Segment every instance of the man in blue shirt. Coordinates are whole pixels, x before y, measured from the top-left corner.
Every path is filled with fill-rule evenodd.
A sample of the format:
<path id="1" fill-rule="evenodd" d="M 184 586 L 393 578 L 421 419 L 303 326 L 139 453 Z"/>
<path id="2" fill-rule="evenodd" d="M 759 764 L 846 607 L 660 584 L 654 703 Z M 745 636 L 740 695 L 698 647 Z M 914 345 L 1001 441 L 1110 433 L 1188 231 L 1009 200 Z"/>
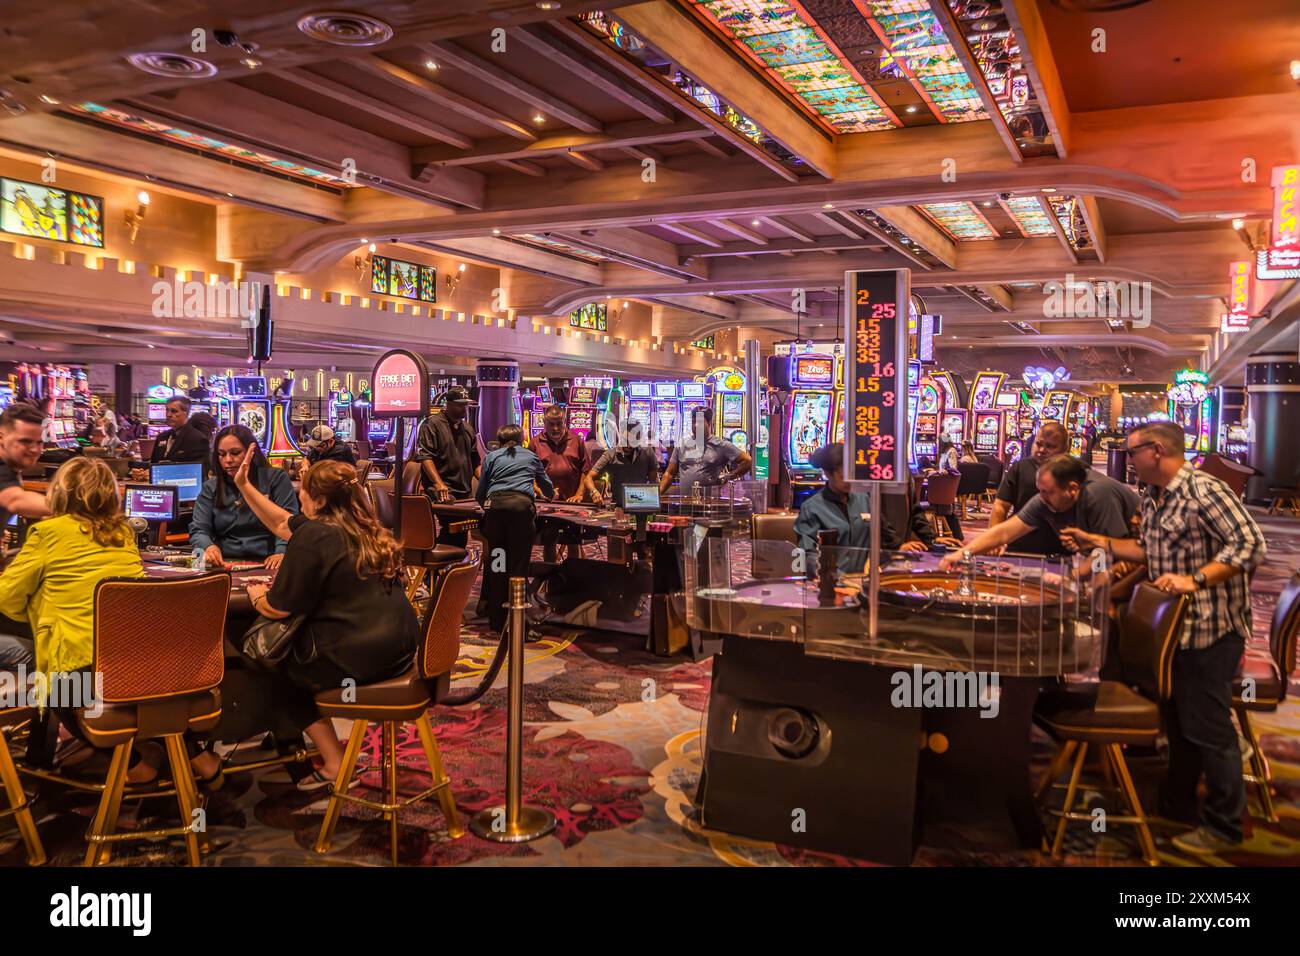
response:
<path id="1" fill-rule="evenodd" d="M 837 565 L 842 573 L 861 573 L 869 556 L 870 538 L 870 498 L 869 494 L 851 492 L 849 483 L 843 477 L 843 443 L 834 443 L 818 448 L 811 457 L 811 463 L 822 470 L 826 477 L 825 486 L 803 501 L 794 528 L 798 546 L 807 553 L 807 567 L 815 567 L 819 531 L 833 531 L 837 533 Z M 880 547 L 886 550 L 924 551 L 927 546 L 920 540 L 906 541 L 882 516 Z"/>
<path id="2" fill-rule="evenodd" d="M 675 447 L 660 483 L 660 494 L 666 494 L 675 479 L 680 476 L 680 495 L 691 496 L 698 487 L 718 486 L 744 476 L 752 466 L 752 457 L 732 443 L 716 437 L 712 428 L 713 410 L 709 408 L 697 408 L 692 411 L 692 431 L 682 445 Z"/>

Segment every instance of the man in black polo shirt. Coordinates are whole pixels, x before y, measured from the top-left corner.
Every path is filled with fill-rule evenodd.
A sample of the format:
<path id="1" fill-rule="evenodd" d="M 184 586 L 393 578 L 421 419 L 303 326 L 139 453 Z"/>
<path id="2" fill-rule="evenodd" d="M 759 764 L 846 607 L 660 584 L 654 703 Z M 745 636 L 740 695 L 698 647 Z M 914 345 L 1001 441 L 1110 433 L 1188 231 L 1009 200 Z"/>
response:
<path id="1" fill-rule="evenodd" d="M 593 500 L 599 502 L 603 500 L 593 481 L 597 477 L 603 475 L 608 477 L 610 493 L 616 505 L 622 506 L 622 488 L 628 484 L 659 484 L 658 464 L 653 450 L 642 442 L 643 426 L 639 421 L 630 421 L 626 424 L 624 442 L 619 446 L 606 450 L 583 476 L 582 481 L 583 490 Z"/>
<path id="2" fill-rule="evenodd" d="M 421 425 L 418 433 L 415 460 L 420 463 L 427 494 L 436 501 L 468 500 L 471 496 L 472 484 L 481 463 L 475 432 L 467 420 L 470 399 L 467 391 L 460 387 L 451 387 L 445 395 L 445 407 L 430 414 Z M 464 548 L 469 540 L 467 532 L 452 534 L 447 531 L 448 522 L 440 521 L 437 542 Z"/>
<path id="3" fill-rule="evenodd" d="M 1038 496 L 1037 477 L 1039 466 L 1052 456 L 1067 452 L 1069 438 L 1067 430 L 1060 422 L 1048 421 L 1043 423 L 1020 459 L 1006 469 L 996 494 L 989 521 L 990 530 L 1008 519 L 1014 512 L 1018 512 Z M 1044 525 L 1032 529 L 1016 541 L 1015 552 L 1048 556 L 1066 554 L 1067 550 L 1056 533 L 1051 528 Z"/>
<path id="4" fill-rule="evenodd" d="M 1005 545 L 1018 553 L 1021 549 L 1017 541 L 1037 529 L 1049 529 L 1059 542 L 1059 532 L 1069 528 L 1113 538 L 1128 538 L 1134 533 L 1132 520 L 1138 509 L 1138 495 L 1126 485 L 1086 468 L 1082 461 L 1066 453 L 1049 457 L 1038 469 L 1036 479 L 1037 495 L 1008 520 L 980 534 L 961 551 L 949 553 L 941 561 L 941 567 L 950 568 L 966 556 L 982 554 Z M 1061 545 L 1066 550 L 1078 550 L 1071 537 L 1069 544 Z"/>

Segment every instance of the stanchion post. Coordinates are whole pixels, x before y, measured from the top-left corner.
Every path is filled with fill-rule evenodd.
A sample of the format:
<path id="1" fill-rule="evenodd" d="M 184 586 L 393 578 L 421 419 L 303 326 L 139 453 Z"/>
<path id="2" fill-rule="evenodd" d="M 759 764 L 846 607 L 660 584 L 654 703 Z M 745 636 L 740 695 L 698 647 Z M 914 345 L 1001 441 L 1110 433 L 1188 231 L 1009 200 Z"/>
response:
<path id="1" fill-rule="evenodd" d="M 517 843 L 528 842 L 550 834 L 555 829 L 556 821 L 553 814 L 545 809 L 523 805 L 522 728 L 523 714 L 524 641 L 527 627 L 526 616 L 528 605 L 525 592 L 525 578 L 513 577 L 509 582 L 508 702 L 506 753 L 506 805 L 486 808 L 472 818 L 470 828 L 479 838 L 502 843 Z"/>

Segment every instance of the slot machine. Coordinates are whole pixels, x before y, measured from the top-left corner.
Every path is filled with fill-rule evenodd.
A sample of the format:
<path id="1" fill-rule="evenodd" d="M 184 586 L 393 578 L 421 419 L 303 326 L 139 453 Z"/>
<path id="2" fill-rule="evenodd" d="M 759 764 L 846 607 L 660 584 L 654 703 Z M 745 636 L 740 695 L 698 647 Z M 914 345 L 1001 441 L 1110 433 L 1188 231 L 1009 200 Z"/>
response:
<path id="1" fill-rule="evenodd" d="M 652 427 L 652 434 L 663 455 L 669 454 L 669 449 L 680 442 L 683 428 L 680 413 L 678 386 L 677 381 L 661 381 L 652 383 L 652 410 L 653 414 Z"/>
<path id="2" fill-rule="evenodd" d="M 846 364 L 842 354 L 836 354 L 836 385 L 834 401 L 834 425 L 833 430 L 834 436 L 833 441 L 837 443 L 843 443 L 845 435 L 845 421 L 846 417 L 845 404 L 845 388 L 844 377 Z"/>
<path id="3" fill-rule="evenodd" d="M 261 376 L 233 376 L 229 385 L 232 422 L 248 427 L 261 448 L 266 451 L 271 433 L 271 402 L 268 392 L 266 377 Z"/>
<path id="4" fill-rule="evenodd" d="M 521 425 L 524 430 L 525 442 L 530 447 L 545 429 L 544 415 L 547 409 L 553 404 L 550 386 L 543 385 L 538 387 L 536 391 L 520 398 L 521 414 Z"/>
<path id="5" fill-rule="evenodd" d="M 721 366 L 709 371 L 705 377 L 712 383 L 715 433 L 746 452 L 749 446 L 749 436 L 745 430 L 746 414 L 746 378 L 741 370 L 732 366 Z M 690 417 L 684 417 L 688 423 Z M 688 415 L 684 408 L 684 416 Z"/>
<path id="6" fill-rule="evenodd" d="M 700 408 L 709 408 L 713 397 L 706 382 L 692 381 L 680 381 L 678 386 L 680 417 L 683 440 L 691 430 L 694 411 Z M 724 428 L 719 427 L 719 419 L 716 409 L 714 415 L 714 433 L 725 438 Z"/>
<path id="7" fill-rule="evenodd" d="M 1044 396 L 1039 417 L 1043 420 L 1052 420 L 1068 426 L 1066 420 L 1066 411 L 1071 395 L 1067 390 L 1051 390 Z"/>
<path id="8" fill-rule="evenodd" d="M 652 426 L 653 404 L 651 382 L 632 382 L 627 385 L 627 399 L 626 422 L 639 422 L 642 427 L 642 436 L 650 435 L 654 433 Z"/>
<path id="9" fill-rule="evenodd" d="M 913 454 L 918 463 L 925 458 L 934 461 L 937 457 L 939 434 L 939 416 L 943 406 L 943 399 L 938 386 L 927 376 L 922 379 L 918 388 L 913 431 Z"/>
<path id="10" fill-rule="evenodd" d="M 1005 423 L 1006 417 L 1003 411 L 972 411 L 973 444 L 976 455 L 987 455 L 996 457 L 1002 454 L 1005 435 Z"/>
<path id="11" fill-rule="evenodd" d="M 811 464 L 811 456 L 820 447 L 831 442 L 834 424 L 835 373 L 836 359 L 833 353 L 805 353 L 790 356 L 789 379 L 791 385 L 785 451 L 792 485 L 815 485 L 821 482 L 820 471 Z"/>
<path id="12" fill-rule="evenodd" d="M 570 386 L 567 406 L 568 428 L 577 434 L 584 443 L 596 427 L 598 389 L 593 386 L 575 386 Z"/>

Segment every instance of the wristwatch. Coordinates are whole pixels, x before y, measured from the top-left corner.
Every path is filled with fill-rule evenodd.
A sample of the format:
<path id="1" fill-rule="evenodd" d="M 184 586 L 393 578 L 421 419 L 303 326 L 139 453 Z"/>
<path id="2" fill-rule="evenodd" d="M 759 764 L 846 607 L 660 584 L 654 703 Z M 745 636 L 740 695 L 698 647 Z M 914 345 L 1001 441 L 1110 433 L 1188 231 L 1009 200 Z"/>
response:
<path id="1" fill-rule="evenodd" d="M 1207 578 L 1204 572 L 1199 570 L 1191 576 L 1194 583 L 1196 584 L 1198 588 L 1204 588 L 1207 584 Z"/>

